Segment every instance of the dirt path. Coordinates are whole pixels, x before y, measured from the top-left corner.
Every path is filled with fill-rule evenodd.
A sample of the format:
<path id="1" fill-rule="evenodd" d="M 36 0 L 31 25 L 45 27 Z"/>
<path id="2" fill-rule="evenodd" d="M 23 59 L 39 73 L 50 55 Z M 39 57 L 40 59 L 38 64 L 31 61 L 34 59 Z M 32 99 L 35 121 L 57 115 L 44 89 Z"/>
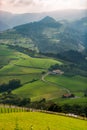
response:
<path id="1" fill-rule="evenodd" d="M 42 75 L 41 80 L 44 82 L 52 84 L 57 86 L 63 88 L 63 90 L 64 90 L 69 94 L 71 94 L 70 90 L 64 87 L 59 85 L 56 83 L 49 81 L 45 80 L 46 76 L 47 76 L 51 73 L 49 72 L 45 73 L 47 74 Z"/>

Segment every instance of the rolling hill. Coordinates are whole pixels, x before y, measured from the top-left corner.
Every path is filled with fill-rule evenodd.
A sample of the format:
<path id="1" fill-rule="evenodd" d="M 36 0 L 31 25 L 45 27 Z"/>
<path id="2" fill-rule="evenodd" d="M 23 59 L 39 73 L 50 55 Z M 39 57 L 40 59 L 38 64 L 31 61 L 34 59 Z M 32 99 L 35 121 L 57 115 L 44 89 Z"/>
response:
<path id="1" fill-rule="evenodd" d="M 19 79 L 21 81 L 22 85 L 21 87 L 13 91 L 15 93 L 23 97 L 31 97 L 33 99 L 39 99 L 44 97 L 48 98 L 52 98 L 58 95 L 60 96 L 63 92 L 64 91 L 60 88 L 58 86 L 46 83 L 41 80 L 42 74 L 43 72 L 47 72 L 49 67 L 52 65 L 57 64 L 61 65 L 62 63 L 61 61 L 55 60 L 51 58 L 46 57 L 40 58 L 34 58 L 27 55 L 23 53 L 19 52 L 14 49 L 10 49 L 8 46 L 4 45 L 0 45 L 0 61 L 1 65 L 0 74 L 0 84 L 7 83 L 12 79 Z"/>
<path id="2" fill-rule="evenodd" d="M 58 60 L 55 60 L 51 58 L 45 57 L 40 57 L 38 58 L 34 57 L 30 57 L 30 56 L 11 48 L 9 46 L 5 45 L 0 45 L 0 68 L 1 66 L 0 73 L 0 84 L 6 83 L 10 82 L 8 81 L 14 79 L 19 79 L 21 82 L 22 86 L 13 90 L 13 94 L 14 93 L 22 97 L 24 97 L 31 98 L 33 101 L 38 100 L 44 98 L 51 100 L 57 99 L 59 100 L 63 94 L 68 92 L 67 89 L 68 89 L 77 96 L 79 96 L 79 94 L 81 94 L 80 97 L 81 99 L 84 94 L 84 90 L 86 89 L 86 77 L 75 76 L 71 77 L 54 75 L 49 75 L 44 79 L 47 81 L 44 81 L 42 77 L 45 74 L 43 73 L 47 73 L 50 66 L 57 64 L 61 65 L 64 63 Z M 73 84 L 72 85 L 72 80 L 74 80 Z"/>

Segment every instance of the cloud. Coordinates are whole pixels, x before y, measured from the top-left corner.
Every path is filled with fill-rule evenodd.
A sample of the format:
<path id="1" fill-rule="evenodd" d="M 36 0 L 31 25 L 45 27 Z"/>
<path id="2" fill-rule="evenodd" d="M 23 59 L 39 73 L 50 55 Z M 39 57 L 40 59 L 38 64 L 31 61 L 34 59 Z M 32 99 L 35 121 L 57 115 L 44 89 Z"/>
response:
<path id="1" fill-rule="evenodd" d="M 23 12 L 21 13 L 26 12 L 40 12 L 49 11 L 63 9 L 82 9 L 87 8 L 87 0 L 0 0 L 0 9 L 12 12 L 20 13 Z"/>
<path id="2" fill-rule="evenodd" d="M 9 0 L 9 4 L 10 4 L 14 6 L 28 6 L 34 4 L 34 1 L 32 0 Z"/>
<path id="3" fill-rule="evenodd" d="M 2 1 L 0 1 L 0 7 L 2 5 Z"/>
<path id="4" fill-rule="evenodd" d="M 0 0 L 0 5 L 9 5 L 16 6 L 14 5 L 18 6 L 21 6 L 22 4 L 22 6 L 34 4 L 34 0 Z M 37 1 L 38 0 L 36 0 L 36 1 Z"/>

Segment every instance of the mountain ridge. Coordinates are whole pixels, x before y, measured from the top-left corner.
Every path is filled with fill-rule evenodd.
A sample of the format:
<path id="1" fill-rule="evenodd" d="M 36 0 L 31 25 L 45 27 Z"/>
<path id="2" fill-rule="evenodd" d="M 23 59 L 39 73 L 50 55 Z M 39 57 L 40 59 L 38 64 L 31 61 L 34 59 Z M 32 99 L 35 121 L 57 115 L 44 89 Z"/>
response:
<path id="1" fill-rule="evenodd" d="M 86 36 L 85 32 L 80 31 L 78 34 L 78 28 L 73 28 L 73 26 L 75 26 L 76 22 L 72 27 L 72 23 L 69 23 L 69 25 L 65 23 L 66 24 L 61 24 L 61 23 L 55 20 L 55 19 L 48 16 L 37 22 L 33 22 L 17 26 L 12 29 L 8 31 L 7 30 L 7 34 L 4 33 L 1 34 L 1 39 L 6 38 L 6 35 L 8 40 L 10 35 L 11 40 L 13 37 L 13 40 L 15 35 L 17 43 L 14 43 L 13 41 L 14 46 L 16 44 L 20 45 L 19 44 L 20 38 L 21 36 L 23 40 L 24 39 L 26 38 L 28 42 L 28 44 L 32 44 L 37 47 L 40 52 L 45 53 L 59 53 L 65 51 L 73 50 L 83 52 L 86 47 Z M 80 26 L 82 27 L 82 21 Z M 22 40 L 21 42 L 20 46 L 22 44 Z M 5 34 L 5 36 L 4 38 L 4 34 Z M 85 38 L 85 40 L 83 39 Z M 85 37 L 84 36 L 85 34 Z M 26 45 L 26 42 L 25 43 Z"/>
<path id="2" fill-rule="evenodd" d="M 17 14 L 13 14 L 9 12 L 3 11 L 0 10 L 0 20 L 1 20 L 5 23 L 11 27 L 17 26 L 18 25 L 25 24 L 31 22 L 38 21 L 45 17 L 45 16 L 49 16 L 52 17 L 58 21 L 61 20 L 65 19 L 66 20 L 75 20 L 79 19 L 83 17 L 86 17 L 87 15 L 87 10 L 62 10 L 49 12 L 35 13 L 29 13 Z"/>

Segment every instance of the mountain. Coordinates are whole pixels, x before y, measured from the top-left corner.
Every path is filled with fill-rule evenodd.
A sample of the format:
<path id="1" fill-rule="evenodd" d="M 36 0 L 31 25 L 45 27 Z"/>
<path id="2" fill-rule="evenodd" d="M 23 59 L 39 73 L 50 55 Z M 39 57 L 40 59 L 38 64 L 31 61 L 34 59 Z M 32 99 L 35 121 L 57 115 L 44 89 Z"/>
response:
<path id="1" fill-rule="evenodd" d="M 47 23 L 45 24 L 50 23 L 56 23 L 56 20 L 49 16 L 47 16 L 40 21 L 42 23 Z"/>
<path id="2" fill-rule="evenodd" d="M 39 13 L 31 13 L 17 14 L 13 14 L 8 12 L 2 11 L 0 11 L 0 20 L 8 25 L 10 26 L 8 27 L 13 27 L 19 25 L 28 23 L 41 20 L 43 18 L 47 16 L 53 17 L 55 19 L 59 21 L 60 20 L 71 20 L 69 21 L 73 20 L 77 20 L 83 17 L 86 17 L 87 15 L 87 10 L 60 10 L 58 11 L 47 12 Z"/>
<path id="3" fill-rule="evenodd" d="M 9 26 L 1 21 L 0 22 L 0 31 L 3 31 L 8 29 L 9 27 Z"/>
<path id="4" fill-rule="evenodd" d="M 76 22 L 71 23 L 67 24 L 61 23 L 52 18 L 53 17 L 46 16 L 46 17 L 39 21 L 25 24 L 18 26 L 17 26 L 12 29 L 0 34 L 0 38 L 5 42 L 7 43 L 8 40 L 8 44 L 20 46 L 25 46 L 25 48 L 27 43 L 27 47 L 33 46 L 33 48 L 37 48 L 40 52 L 45 53 L 60 53 L 66 51 L 72 50 L 76 51 L 80 51 L 81 52 L 85 50 L 86 46 L 85 42 L 87 43 L 84 39 L 82 35 L 82 31 L 78 31 L 78 28 L 74 28 Z M 82 19 L 80 19 L 79 22 L 82 21 Z M 81 24 L 79 24 L 79 26 L 83 25 Z M 86 37 L 85 31 L 84 34 Z M 84 17 L 84 21 L 86 20 Z M 5 40 L 6 38 L 6 42 Z"/>
<path id="5" fill-rule="evenodd" d="M 72 28 L 79 33 L 79 37 L 80 41 L 81 41 L 85 44 L 83 45 L 87 47 L 87 17 L 84 17 L 76 21 L 71 24 Z"/>
<path id="6" fill-rule="evenodd" d="M 1 11 L 0 9 L 0 21 L 1 21 L 6 24 L 10 27 L 11 27 L 11 21 L 10 23 L 11 19 L 15 16 L 13 14 L 5 11 Z"/>

